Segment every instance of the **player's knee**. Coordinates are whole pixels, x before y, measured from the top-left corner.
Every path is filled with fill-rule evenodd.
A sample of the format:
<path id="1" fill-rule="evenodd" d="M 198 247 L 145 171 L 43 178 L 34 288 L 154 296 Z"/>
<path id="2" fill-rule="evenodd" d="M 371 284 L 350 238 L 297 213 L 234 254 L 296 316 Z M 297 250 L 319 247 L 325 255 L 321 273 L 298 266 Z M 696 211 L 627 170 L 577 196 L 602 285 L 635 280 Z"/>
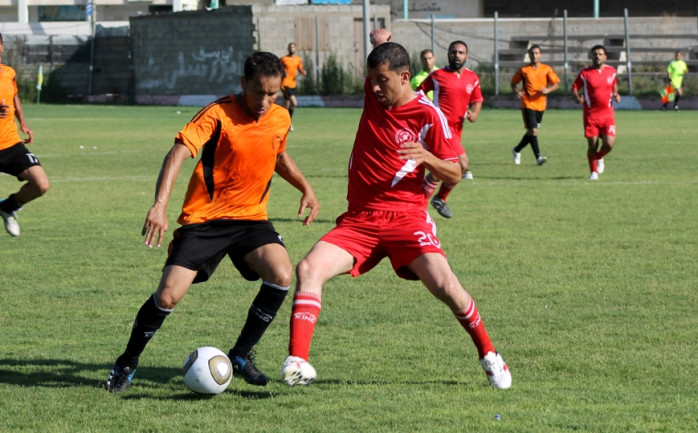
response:
<path id="1" fill-rule="evenodd" d="M 177 304 L 179 300 L 171 294 L 166 291 L 158 291 L 155 295 L 155 301 L 158 307 L 162 308 L 160 309 L 170 310 L 174 309 Z"/>
<path id="2" fill-rule="evenodd" d="M 275 285 L 283 287 L 290 287 L 292 280 L 292 270 L 290 265 L 279 265 L 274 268 L 272 274 L 272 278 L 266 279 L 266 280 Z"/>
<path id="3" fill-rule="evenodd" d="M 43 196 L 48 191 L 50 187 L 50 183 L 47 177 L 44 176 L 36 181 L 34 185 L 39 196 Z"/>

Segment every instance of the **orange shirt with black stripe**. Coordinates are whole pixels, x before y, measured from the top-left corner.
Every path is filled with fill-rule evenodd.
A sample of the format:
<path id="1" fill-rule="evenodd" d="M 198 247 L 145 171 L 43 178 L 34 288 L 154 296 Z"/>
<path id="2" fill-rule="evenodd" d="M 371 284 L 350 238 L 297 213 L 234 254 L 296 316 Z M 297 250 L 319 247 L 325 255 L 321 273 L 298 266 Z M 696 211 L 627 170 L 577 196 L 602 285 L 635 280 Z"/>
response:
<path id="1" fill-rule="evenodd" d="M 288 55 L 284 56 L 280 59 L 285 69 L 286 74 L 281 84 L 282 88 L 286 87 L 291 88 L 296 88 L 296 81 L 297 71 L 303 68 L 303 65 L 301 57 L 294 54 L 295 55 Z"/>
<path id="2" fill-rule="evenodd" d="M 201 153 L 200 160 L 197 164 L 191 177 L 178 222 L 183 225 L 199 223 L 217 219 L 254 220 L 267 220 L 267 206 L 272 178 L 276 165 L 277 155 L 286 150 L 286 139 L 291 123 L 288 110 L 275 104 L 271 105 L 268 111 L 256 121 L 243 111 L 236 102 L 234 95 L 219 100 L 202 109 L 176 136 L 175 141 L 188 147 L 194 157 Z"/>
<path id="3" fill-rule="evenodd" d="M 532 65 L 523 66 L 516 72 L 512 78 L 511 82 L 514 86 L 523 81 L 523 91 L 521 101 L 521 107 L 537 111 L 544 111 L 546 108 L 546 96 L 540 90 L 546 86 L 561 82 L 559 78 L 551 67 L 545 64 L 539 63 L 537 68 Z"/>
<path id="4" fill-rule="evenodd" d="M 4 118 L 0 119 L 0 151 L 13 146 L 22 141 L 18 131 L 17 125 L 15 121 L 15 113 L 14 98 L 17 93 L 16 72 L 12 67 L 2 64 L 0 67 L 0 101 L 4 100 L 4 105 L 8 106 L 7 110 L 7 114 Z"/>

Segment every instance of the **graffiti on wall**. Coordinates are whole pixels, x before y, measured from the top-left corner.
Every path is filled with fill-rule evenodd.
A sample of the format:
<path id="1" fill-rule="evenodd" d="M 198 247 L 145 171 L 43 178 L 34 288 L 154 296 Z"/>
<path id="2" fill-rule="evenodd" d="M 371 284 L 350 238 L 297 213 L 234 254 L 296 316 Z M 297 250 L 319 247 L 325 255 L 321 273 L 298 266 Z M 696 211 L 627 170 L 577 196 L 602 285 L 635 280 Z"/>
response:
<path id="1" fill-rule="evenodd" d="M 177 52 L 175 64 L 159 64 L 155 57 L 151 56 L 147 58 L 147 64 L 143 71 L 148 78 L 138 83 L 139 89 L 160 90 L 171 91 L 184 94 L 205 91 L 202 86 L 211 85 L 209 92 L 235 88 L 239 88 L 239 77 L 243 74 L 244 64 L 243 53 L 234 51 L 233 46 L 220 50 L 194 49 L 188 52 L 182 51 Z"/>

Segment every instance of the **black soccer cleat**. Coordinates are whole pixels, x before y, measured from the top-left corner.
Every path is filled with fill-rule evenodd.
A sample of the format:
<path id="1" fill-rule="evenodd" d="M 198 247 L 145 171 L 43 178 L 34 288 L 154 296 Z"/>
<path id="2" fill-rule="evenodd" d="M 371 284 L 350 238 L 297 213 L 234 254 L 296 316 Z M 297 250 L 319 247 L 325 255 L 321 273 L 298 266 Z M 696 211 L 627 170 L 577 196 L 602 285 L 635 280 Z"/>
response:
<path id="1" fill-rule="evenodd" d="M 234 376 L 242 377 L 246 383 L 259 386 L 264 386 L 268 383 L 268 379 L 266 375 L 257 369 L 253 361 L 255 356 L 254 352 L 250 352 L 245 356 L 233 355 L 232 350 L 227 354 L 233 366 Z"/>
<path id="2" fill-rule="evenodd" d="M 106 384 L 106 388 L 109 392 L 116 393 L 120 393 L 129 389 L 131 382 L 136 371 L 136 366 L 133 367 L 125 365 L 121 365 L 118 359 L 110 371 Z"/>

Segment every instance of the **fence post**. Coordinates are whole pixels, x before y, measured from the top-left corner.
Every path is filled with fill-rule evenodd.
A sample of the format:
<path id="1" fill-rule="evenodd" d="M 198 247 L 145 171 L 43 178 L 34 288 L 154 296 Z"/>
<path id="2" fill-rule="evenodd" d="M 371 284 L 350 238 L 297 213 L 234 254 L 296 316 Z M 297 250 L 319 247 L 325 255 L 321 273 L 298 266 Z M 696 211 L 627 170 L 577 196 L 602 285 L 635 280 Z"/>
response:
<path id="1" fill-rule="evenodd" d="M 495 96 L 499 96 L 499 86 L 498 82 L 499 78 L 499 73 L 498 50 L 498 13 L 496 10 L 494 13 L 494 92 Z"/>
<path id="2" fill-rule="evenodd" d="M 566 95 L 568 92 L 568 75 L 569 71 L 568 56 L 568 50 L 567 27 L 567 11 L 566 8 L 563 12 L 563 41 L 564 63 L 564 91 Z"/>
<path id="3" fill-rule="evenodd" d="M 632 75 L 631 63 L 630 52 L 630 45 L 628 25 L 628 10 L 626 7 L 624 10 L 624 18 L 626 49 L 626 63 L 628 78 L 628 85 L 629 95 L 633 96 Z"/>

